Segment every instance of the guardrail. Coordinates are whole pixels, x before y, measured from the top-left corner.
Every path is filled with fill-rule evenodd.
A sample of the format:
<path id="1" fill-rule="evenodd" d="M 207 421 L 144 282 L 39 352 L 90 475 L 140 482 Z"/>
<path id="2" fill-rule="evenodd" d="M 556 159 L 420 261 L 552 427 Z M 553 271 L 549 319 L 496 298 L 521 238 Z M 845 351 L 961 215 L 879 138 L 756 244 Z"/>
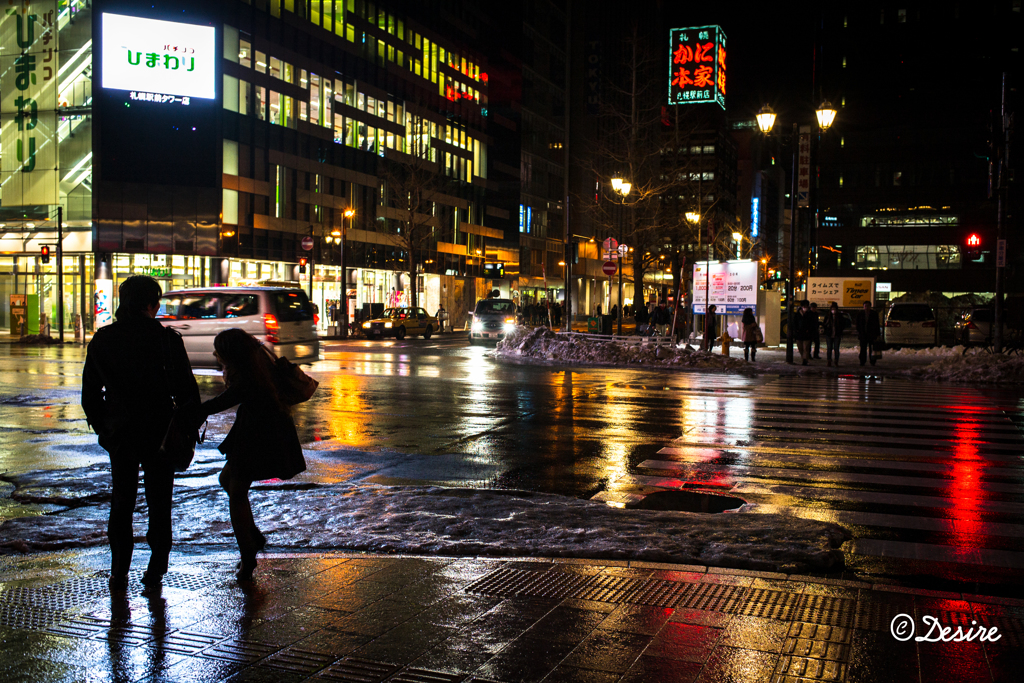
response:
<path id="1" fill-rule="evenodd" d="M 605 335 L 576 332 L 557 332 L 558 336 L 563 336 L 586 339 L 594 341 L 609 342 L 615 343 L 627 346 L 639 346 L 670 347 L 675 345 L 675 341 L 673 337 L 669 335 L 660 336 L 656 335 L 649 336 L 637 335 Z"/>

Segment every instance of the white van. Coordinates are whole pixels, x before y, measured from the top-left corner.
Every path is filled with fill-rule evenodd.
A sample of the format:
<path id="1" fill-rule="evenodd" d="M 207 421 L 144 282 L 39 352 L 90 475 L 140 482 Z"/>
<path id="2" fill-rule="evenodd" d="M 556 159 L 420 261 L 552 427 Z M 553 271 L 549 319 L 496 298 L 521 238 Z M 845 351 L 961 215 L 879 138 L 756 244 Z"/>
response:
<path id="1" fill-rule="evenodd" d="M 181 333 L 192 367 L 213 368 L 220 367 L 214 355 L 213 340 L 220 331 L 231 328 L 240 328 L 251 333 L 277 355 L 286 357 L 296 363 L 308 364 L 319 360 L 319 341 L 315 331 L 314 312 L 305 292 L 299 289 L 267 287 L 211 288 L 168 291 L 161 300 L 157 317 L 164 325 Z"/>

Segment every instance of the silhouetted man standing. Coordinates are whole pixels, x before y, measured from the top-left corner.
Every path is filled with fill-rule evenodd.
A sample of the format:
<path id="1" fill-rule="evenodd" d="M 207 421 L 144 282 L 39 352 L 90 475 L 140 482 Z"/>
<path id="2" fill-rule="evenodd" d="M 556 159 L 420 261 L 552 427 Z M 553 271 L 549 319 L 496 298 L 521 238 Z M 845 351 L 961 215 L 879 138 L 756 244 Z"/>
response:
<path id="1" fill-rule="evenodd" d="M 871 365 L 875 365 L 876 361 L 871 348 L 881 335 L 881 330 L 878 312 L 872 309 L 870 301 L 864 301 L 862 312 L 859 312 L 856 321 L 856 326 L 860 347 L 860 365 L 864 366 L 869 358 Z"/>
<path id="2" fill-rule="evenodd" d="M 107 536 L 111 547 L 111 589 L 126 589 L 134 546 L 133 515 L 137 498 L 140 466 L 144 473 L 144 486 L 149 515 L 148 540 L 152 553 L 143 581 L 147 585 L 159 584 L 168 567 L 168 558 L 172 543 L 171 504 L 174 472 L 170 463 L 160 458 L 158 452 L 171 419 L 174 405 L 198 407 L 201 402 L 181 336 L 155 320 L 162 292 L 158 283 L 149 276 L 131 276 L 119 288 L 119 306 L 115 314 L 116 322 L 97 331 L 89 345 L 82 381 L 82 404 L 89 424 L 98 435 L 100 445 L 108 451 L 111 463 L 112 496 Z"/>

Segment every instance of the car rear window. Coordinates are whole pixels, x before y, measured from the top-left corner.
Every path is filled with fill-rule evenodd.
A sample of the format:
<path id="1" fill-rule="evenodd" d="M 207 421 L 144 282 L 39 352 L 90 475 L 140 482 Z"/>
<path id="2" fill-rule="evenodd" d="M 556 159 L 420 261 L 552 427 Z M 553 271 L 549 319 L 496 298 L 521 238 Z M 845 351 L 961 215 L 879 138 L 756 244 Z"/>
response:
<path id="1" fill-rule="evenodd" d="M 314 317 L 313 309 L 305 293 L 300 290 L 292 290 L 283 292 L 272 292 L 270 296 L 274 302 L 279 322 L 313 321 Z"/>
<path id="2" fill-rule="evenodd" d="M 974 310 L 970 315 L 970 320 L 977 322 L 981 322 L 988 323 L 992 322 L 993 316 L 993 311 L 986 309 L 980 309 L 978 310 Z"/>
<path id="3" fill-rule="evenodd" d="M 478 302 L 475 310 L 476 314 L 491 313 L 512 313 L 516 310 L 514 303 L 507 301 L 483 300 Z"/>
<path id="4" fill-rule="evenodd" d="M 926 304 L 895 304 L 891 309 L 888 316 L 889 320 L 905 322 L 921 322 L 934 320 L 934 315 L 931 307 Z"/>

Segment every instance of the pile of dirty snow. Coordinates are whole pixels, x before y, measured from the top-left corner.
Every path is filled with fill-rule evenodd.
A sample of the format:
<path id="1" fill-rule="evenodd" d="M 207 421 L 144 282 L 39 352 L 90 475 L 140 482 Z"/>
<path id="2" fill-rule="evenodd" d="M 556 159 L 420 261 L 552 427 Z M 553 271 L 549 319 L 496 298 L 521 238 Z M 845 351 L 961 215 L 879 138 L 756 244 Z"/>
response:
<path id="1" fill-rule="evenodd" d="M 833 524 L 778 515 L 740 513 L 709 515 L 679 512 L 616 509 L 599 502 L 548 494 L 511 491 L 413 486 L 392 487 L 367 485 L 302 483 L 294 482 L 258 484 L 250 493 L 255 518 L 274 549 L 358 550 L 457 556 L 528 556 L 657 561 L 785 572 L 822 571 L 842 567 L 842 553 L 837 549 L 850 536 L 843 528 Z M 13 518 L 0 525 L 0 551 L 32 552 L 105 543 L 106 505 L 71 509 L 55 514 Z M 174 488 L 174 531 L 176 544 L 214 545 L 233 544 L 227 498 L 217 485 Z M 137 534 L 145 530 L 145 506 L 141 497 L 136 517 Z M 64 497 L 79 500 L 84 497 L 66 489 Z M 90 481 L 84 485 L 91 494 L 95 489 Z"/>
<path id="2" fill-rule="evenodd" d="M 957 345 L 952 347 L 942 346 L 919 348 L 915 348 L 903 347 L 897 350 L 887 350 L 883 353 L 888 356 L 899 356 L 924 357 L 928 356 L 941 357 L 946 357 L 954 355 L 965 355 L 965 347 L 961 345 Z M 976 347 L 966 348 L 966 355 L 972 355 L 983 352 L 983 349 Z"/>
<path id="3" fill-rule="evenodd" d="M 751 367 L 743 360 L 697 351 L 689 347 L 628 346 L 624 344 L 573 335 L 559 335 L 544 327 L 534 329 L 518 328 L 499 341 L 495 353 L 499 356 L 553 361 L 567 363 L 602 365 L 649 365 L 725 370 L 743 369 Z"/>
<path id="4" fill-rule="evenodd" d="M 954 355 L 948 356 L 926 366 L 914 368 L 903 371 L 904 374 L 916 379 L 956 382 L 999 383 L 1024 383 L 1024 357 L 985 353 L 971 353 L 967 355 Z"/>

